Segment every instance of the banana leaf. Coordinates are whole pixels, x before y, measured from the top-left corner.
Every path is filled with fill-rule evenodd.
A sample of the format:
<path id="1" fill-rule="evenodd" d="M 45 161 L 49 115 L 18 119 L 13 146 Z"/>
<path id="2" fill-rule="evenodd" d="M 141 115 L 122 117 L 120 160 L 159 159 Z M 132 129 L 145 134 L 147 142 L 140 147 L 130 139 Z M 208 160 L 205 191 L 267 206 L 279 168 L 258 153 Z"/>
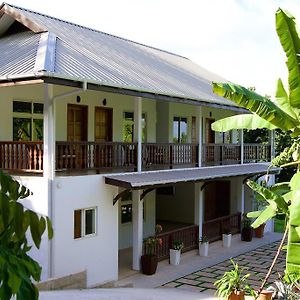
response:
<path id="1" fill-rule="evenodd" d="M 242 115 L 237 115 L 225 118 L 221 120 L 219 120 L 213 123 L 211 127 L 215 131 L 225 132 L 234 129 L 247 129 L 249 130 L 261 128 L 266 128 L 270 130 L 272 130 L 278 128 L 269 122 L 254 114 L 240 114 Z"/>
<path id="2" fill-rule="evenodd" d="M 281 109 L 274 103 L 270 99 L 261 96 L 256 93 L 245 88 L 241 86 L 229 83 L 219 83 L 213 82 L 213 92 L 220 96 L 228 99 L 249 110 L 268 122 L 281 129 L 287 131 L 295 128 L 300 125 L 298 120 L 292 117 Z"/>
<path id="3" fill-rule="evenodd" d="M 300 71 L 299 67 L 300 59 L 300 39 L 297 30 L 294 17 L 289 14 L 281 9 L 278 9 L 276 13 L 276 28 L 279 39 L 282 46 L 286 54 L 287 60 L 286 64 L 287 64 L 289 75 L 288 74 L 289 92 L 289 102 L 292 107 L 300 108 Z"/>
<path id="4" fill-rule="evenodd" d="M 298 109 L 295 108 L 295 109 L 290 105 L 288 95 L 285 89 L 281 79 L 278 79 L 277 84 L 276 95 L 275 95 L 277 102 L 278 105 L 281 109 L 292 117 L 296 119 L 297 119 L 297 113 L 299 112 Z"/>
<path id="5" fill-rule="evenodd" d="M 299 184 L 300 177 L 300 173 L 296 173 L 293 177 L 290 182 L 290 187 L 292 191 L 293 195 L 289 209 L 290 214 L 289 215 L 289 221 L 288 225 L 289 227 L 289 231 L 287 249 L 286 264 L 286 268 L 288 275 L 295 276 L 300 275 L 300 255 L 299 257 L 300 249 L 300 196 L 300 182 Z"/>

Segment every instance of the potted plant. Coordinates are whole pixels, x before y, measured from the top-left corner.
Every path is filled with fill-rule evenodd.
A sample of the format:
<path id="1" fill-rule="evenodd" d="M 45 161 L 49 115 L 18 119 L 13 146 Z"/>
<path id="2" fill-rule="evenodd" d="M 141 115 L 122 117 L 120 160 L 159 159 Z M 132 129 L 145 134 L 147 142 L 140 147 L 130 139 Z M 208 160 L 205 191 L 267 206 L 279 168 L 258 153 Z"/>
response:
<path id="1" fill-rule="evenodd" d="M 238 264 L 237 264 L 231 259 L 233 265 L 233 269 L 224 273 L 221 279 L 217 280 L 214 284 L 217 288 L 217 295 L 226 299 L 227 300 L 245 300 L 245 292 L 255 296 L 253 289 L 247 284 L 248 277 L 249 279 L 250 274 L 243 275 L 244 268 L 240 268 Z"/>
<path id="2" fill-rule="evenodd" d="M 206 236 L 202 236 L 199 240 L 199 255 L 202 256 L 208 256 L 209 245 L 209 241 L 207 237 Z"/>
<path id="3" fill-rule="evenodd" d="M 181 253 L 182 248 L 183 250 L 184 245 L 182 241 L 176 240 L 178 241 L 174 241 L 172 246 L 170 250 L 170 264 L 173 265 L 179 265 L 180 261 Z"/>
<path id="4" fill-rule="evenodd" d="M 290 276 L 282 277 L 280 276 L 279 280 L 276 280 L 273 285 L 270 286 L 260 294 L 258 299 L 260 300 L 279 299 L 286 300 L 284 299 L 292 300 L 296 300 L 300 299 L 300 295 L 299 284 L 297 281 L 293 281 L 288 277 Z M 269 292 L 268 296 L 265 294 Z M 271 292 L 271 297 L 270 295 Z"/>
<path id="5" fill-rule="evenodd" d="M 224 228 L 222 235 L 222 239 L 223 247 L 225 247 L 229 248 L 231 246 L 231 242 L 232 236 L 230 228 Z"/>
<path id="6" fill-rule="evenodd" d="M 255 237 L 260 238 L 261 238 L 265 235 L 264 234 L 265 223 L 262 224 L 256 228 L 254 229 L 254 233 Z"/>
<path id="7" fill-rule="evenodd" d="M 145 239 L 144 239 L 143 243 L 144 255 L 141 256 L 141 267 L 143 274 L 150 275 L 154 274 L 156 271 L 158 263 L 157 251 L 157 247 L 162 245 L 162 239 L 158 237 L 155 235 L 156 236 L 151 236 Z M 161 225 L 156 225 L 156 234 L 161 233 L 162 229 Z"/>
<path id="8" fill-rule="evenodd" d="M 248 242 L 252 241 L 253 233 L 253 228 L 251 227 L 251 223 L 252 223 L 251 219 L 244 215 L 242 222 L 241 236 L 241 240 L 243 241 L 247 241 Z"/>

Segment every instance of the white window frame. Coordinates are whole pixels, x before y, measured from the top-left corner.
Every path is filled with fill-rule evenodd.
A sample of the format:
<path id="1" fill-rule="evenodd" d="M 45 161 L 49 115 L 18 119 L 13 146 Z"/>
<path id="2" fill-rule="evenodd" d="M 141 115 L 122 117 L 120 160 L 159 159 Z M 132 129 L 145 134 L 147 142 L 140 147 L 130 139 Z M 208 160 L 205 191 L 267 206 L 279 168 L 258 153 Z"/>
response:
<path id="1" fill-rule="evenodd" d="M 44 113 L 42 114 L 38 113 L 34 113 L 34 104 L 43 104 L 44 106 L 44 103 L 42 102 L 32 100 L 18 99 L 13 99 L 12 104 L 12 115 L 13 119 L 15 118 L 26 119 L 30 119 L 31 125 L 31 133 L 30 131 L 31 137 L 31 142 L 33 138 L 33 129 L 34 121 L 35 119 L 44 120 Z M 13 109 L 14 102 L 18 102 L 31 103 L 31 113 L 27 112 L 14 112 Z M 12 128 L 12 132 L 14 129 L 15 128 Z"/>
<path id="2" fill-rule="evenodd" d="M 86 208 L 82 208 L 76 209 L 73 211 L 73 230 L 75 227 L 74 211 L 80 210 L 81 212 L 81 237 L 75 238 L 73 239 L 75 240 L 79 240 L 83 238 L 89 237 L 93 237 L 97 235 L 97 207 L 90 207 Z M 90 234 L 86 234 L 86 229 L 85 225 L 86 217 L 86 211 L 88 211 L 89 210 L 93 210 L 94 212 L 94 232 Z"/>

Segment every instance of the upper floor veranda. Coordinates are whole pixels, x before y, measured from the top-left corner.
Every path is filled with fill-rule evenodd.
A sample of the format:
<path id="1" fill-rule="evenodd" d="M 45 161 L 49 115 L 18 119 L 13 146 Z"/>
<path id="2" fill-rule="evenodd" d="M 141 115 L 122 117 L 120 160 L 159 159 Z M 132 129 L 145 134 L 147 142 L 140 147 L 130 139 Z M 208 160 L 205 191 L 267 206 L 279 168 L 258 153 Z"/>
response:
<path id="1" fill-rule="evenodd" d="M 0 168 L 11 173 L 41 174 L 45 168 L 58 175 L 69 175 L 154 170 L 248 163 L 270 161 L 272 156 L 271 139 L 266 144 L 244 144 L 243 132 L 235 130 L 224 133 L 211 131 L 211 124 L 216 120 L 239 113 L 239 108 L 206 103 L 199 104 L 176 101 L 171 98 L 167 100 L 156 100 L 145 97 L 137 97 L 100 91 L 93 91 L 62 86 L 34 83 L 36 84 L 1 87 L 0 134 Z"/>

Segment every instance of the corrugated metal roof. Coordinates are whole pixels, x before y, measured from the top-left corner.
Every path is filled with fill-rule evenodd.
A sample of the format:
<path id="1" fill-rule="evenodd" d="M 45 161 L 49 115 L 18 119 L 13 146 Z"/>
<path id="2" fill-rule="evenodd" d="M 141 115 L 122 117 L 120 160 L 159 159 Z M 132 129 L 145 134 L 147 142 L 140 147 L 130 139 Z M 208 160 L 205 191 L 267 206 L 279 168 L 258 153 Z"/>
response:
<path id="1" fill-rule="evenodd" d="M 11 75 L 31 73 L 34 68 L 40 35 L 28 31 L 9 36 L 3 37 L 0 41 L 0 76 L 6 76 Z"/>
<path id="2" fill-rule="evenodd" d="M 168 170 L 153 171 L 138 173 L 129 173 L 117 175 L 111 175 L 105 176 L 105 182 L 108 184 L 121 187 L 128 189 L 139 189 L 164 185 L 188 182 L 197 182 L 217 179 L 220 178 L 238 176 L 246 176 L 266 173 L 270 165 L 267 163 L 256 163 L 254 164 L 245 164 L 235 165 L 206 167 L 186 169 Z M 270 168 L 270 173 L 278 172 L 281 168 Z"/>
<path id="3" fill-rule="evenodd" d="M 233 103 L 212 93 L 211 81 L 225 81 L 224 79 L 202 68 L 184 57 L 137 43 L 111 35 L 24 9 L 11 6 L 19 13 L 48 31 L 57 36 L 54 69 L 53 75 L 59 76 L 67 76 L 75 79 L 82 78 L 95 81 L 100 84 L 138 91 L 203 101 L 225 105 L 236 106 Z M 12 67 L 11 72 L 19 73 L 19 68 L 26 62 L 18 61 Z M 22 48 L 22 41 L 19 35 L 15 35 L 10 37 L 13 43 L 21 42 L 18 48 Z M 5 45 L 7 40 L 0 38 L 0 47 L 13 47 Z M 23 58 L 32 65 L 32 51 L 29 56 Z M 1 64 L 0 69 L 6 67 Z M 27 68 L 28 72 L 33 69 Z"/>

